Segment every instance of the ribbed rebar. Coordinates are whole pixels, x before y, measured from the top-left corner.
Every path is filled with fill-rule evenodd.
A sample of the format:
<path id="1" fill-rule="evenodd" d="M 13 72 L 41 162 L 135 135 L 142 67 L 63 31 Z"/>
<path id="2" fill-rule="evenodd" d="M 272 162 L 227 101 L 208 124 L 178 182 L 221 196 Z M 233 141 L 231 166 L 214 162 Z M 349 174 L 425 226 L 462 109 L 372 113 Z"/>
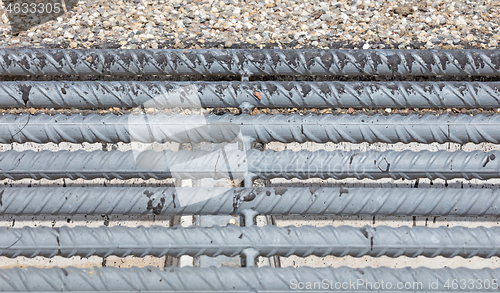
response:
<path id="1" fill-rule="evenodd" d="M 271 108 L 291 107 L 304 108 L 425 108 L 497 108 L 500 103 L 500 83 L 496 82 L 343 82 L 332 81 L 318 82 L 284 81 L 227 82 L 225 81 L 215 82 L 125 81 L 13 81 L 11 82 L 0 82 L 0 107 L 98 108 L 119 107 L 139 107 L 162 108 L 185 107 L 240 107 L 244 102 L 254 107 Z"/>
<path id="2" fill-rule="evenodd" d="M 21 256 L 32 257 L 39 256 L 52 257 L 56 255 L 66 257 L 78 256 L 87 257 L 94 255 L 104 257 L 112 255 L 123 257 L 131 255 L 142 257 L 148 255 L 159 257 L 169 255 L 178 257 L 184 255 L 196 256 L 205 255 L 214 257 L 221 255 L 231 256 L 242 255 L 245 249 L 252 248 L 260 255 L 268 257 L 273 255 L 286 256 L 294 255 L 305 257 L 310 255 L 321 256 L 332 255 L 341 257 L 347 255 L 358 257 L 367 255 L 375 257 L 384 256 L 395 257 L 404 256 L 415 257 L 419 256 L 434 257 L 439 256 L 450 257 L 459 256 L 467 258 L 478 256 L 487 258 L 500 255 L 500 227 L 487 228 L 445 227 L 434 228 L 424 227 L 404 227 L 395 228 L 382 226 L 357 228 L 349 226 L 332 226 L 318 227 L 308 226 L 296 227 L 292 226 L 280 227 L 269 225 L 261 227 L 254 226 L 242 227 L 230 225 L 228 226 L 200 227 L 194 226 L 187 228 L 179 226 L 168 228 L 159 226 L 130 228 L 121 226 L 92 228 L 80 227 L 69 228 L 64 226 L 59 228 L 40 227 L 34 228 L 26 227 L 17 229 L 0 227 L 0 256 L 15 257 Z"/>
<path id="3" fill-rule="evenodd" d="M 59 292 L 63 291 L 78 292 L 217 292 L 225 291 L 232 292 L 296 292 L 310 286 L 309 292 L 324 292 L 330 290 L 349 292 L 356 291 L 377 291 L 440 292 L 451 292 L 451 283 L 460 285 L 460 280 L 473 280 L 467 291 L 482 292 L 497 292 L 500 269 L 483 268 L 478 270 L 463 268 L 454 269 L 446 268 L 441 269 L 415 268 L 392 269 L 387 267 L 373 268 L 351 268 L 347 267 L 331 268 L 290 268 L 237 268 L 231 267 L 213 268 L 172 267 L 161 269 L 153 267 L 137 268 L 120 268 L 112 267 L 79 269 L 72 267 L 43 269 L 30 267 L 28 268 L 16 268 L 0 270 L 0 287 L 6 292 Z"/>
<path id="4" fill-rule="evenodd" d="M 108 115 L 102 116 L 94 114 L 86 116 L 78 115 L 57 115 L 53 116 L 41 114 L 36 116 L 22 115 L 0 115 L 0 143 L 23 142 L 48 143 L 71 142 L 75 143 L 90 142 L 104 142 L 111 143 L 136 141 L 145 143 L 171 141 L 182 143 L 197 142 L 229 142 L 244 138 L 265 143 L 274 141 L 285 142 L 299 142 L 312 141 L 320 143 L 331 142 L 348 142 L 357 143 L 366 142 L 407 143 L 411 142 L 430 143 L 434 142 L 477 143 L 485 142 L 500 143 L 500 115 L 485 116 L 481 115 L 470 116 L 466 115 L 453 116 L 449 115 L 426 115 L 422 116 L 412 115 L 407 116 L 395 115 L 386 116 L 382 115 L 339 115 L 267 115 L 263 114 L 254 116 L 245 114 L 236 116 L 230 115 L 188 115 Z"/>
<path id="5" fill-rule="evenodd" d="M 344 75 L 451 75 L 498 76 L 500 72 L 500 50 L 275 50 L 271 49 L 251 50 L 208 50 L 204 49 L 192 50 L 122 50 L 91 49 L 77 50 L 55 49 L 1 49 L 0 54 L 0 75 L 213 75 Z"/>
<path id="6" fill-rule="evenodd" d="M 173 187 L 164 188 L 146 187 L 41 187 L 35 188 L 0 188 L 0 215 L 119 215 L 150 214 L 158 215 L 187 214 L 207 215 L 226 214 L 239 214 L 250 209 L 264 215 L 286 215 L 291 214 L 314 215 L 384 215 L 409 216 L 500 216 L 500 190 L 484 189 L 427 188 L 423 189 L 407 188 L 321 188 L 317 187 L 303 188 L 280 187 L 272 188 L 209 188 L 195 187 L 191 188 Z"/>
<path id="7" fill-rule="evenodd" d="M 0 179 L 20 179 L 25 178 L 42 179 L 75 178 L 90 179 L 101 178 L 112 179 L 153 178 L 157 179 L 176 178 L 183 179 L 208 178 L 243 178 L 252 176 L 264 179 L 279 178 L 291 179 L 325 178 L 363 178 L 378 179 L 382 178 L 405 179 L 427 178 L 432 179 L 439 178 L 443 179 L 464 178 L 491 179 L 500 177 L 500 160 L 495 159 L 500 156 L 500 151 L 492 151 L 488 152 L 476 151 L 471 152 L 459 151 L 452 152 L 442 151 L 433 152 L 427 151 L 414 152 L 410 151 L 370 151 L 366 152 L 356 151 L 293 151 L 287 150 L 279 152 L 250 150 L 246 151 L 220 149 L 212 152 L 202 151 L 154 151 L 150 150 L 140 151 L 95 151 L 91 152 L 81 151 L 60 151 L 56 152 L 46 151 L 35 152 L 31 151 L 8 151 L 0 153 Z"/>

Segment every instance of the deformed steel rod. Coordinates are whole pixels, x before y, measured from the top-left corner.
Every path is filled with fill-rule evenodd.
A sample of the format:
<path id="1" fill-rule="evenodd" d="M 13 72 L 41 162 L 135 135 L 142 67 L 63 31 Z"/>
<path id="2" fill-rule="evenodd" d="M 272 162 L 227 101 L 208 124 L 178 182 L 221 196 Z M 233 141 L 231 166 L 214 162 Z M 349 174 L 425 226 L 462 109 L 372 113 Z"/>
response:
<path id="1" fill-rule="evenodd" d="M 269 108 L 295 107 L 300 108 L 459 108 L 497 108 L 500 103 L 500 82 L 492 82 L 344 82 L 333 81 L 317 82 L 291 81 L 217 82 L 125 81 L 12 81 L 8 82 L 0 82 L 0 107 L 4 108 L 8 107 L 89 108 L 132 107 L 158 108 L 191 107 L 199 108 L 204 107 L 239 107 L 246 104 L 252 107 Z"/>
<path id="2" fill-rule="evenodd" d="M 500 50 L 315 50 L 275 50 L 271 49 L 237 50 L 209 50 L 205 49 L 191 50 L 128 50 L 118 49 L 114 50 L 98 49 L 70 50 L 64 49 L 0 49 L 0 75 L 182 75 L 386 75 L 408 75 L 498 76 L 500 72 Z"/>
<path id="3" fill-rule="evenodd" d="M 500 151 L 475 151 L 471 152 L 461 151 L 450 152 L 444 151 L 433 152 L 429 151 L 414 152 L 410 151 L 370 151 L 366 152 L 356 151 L 295 151 L 286 150 L 281 152 L 252 150 L 244 151 L 219 149 L 215 151 L 155 151 L 151 150 L 139 151 L 60 151 L 56 152 L 46 151 L 35 152 L 31 151 L 6 151 L 0 153 L 0 178 L 17 180 L 25 178 L 42 179 L 75 178 L 90 179 L 101 178 L 112 179 L 153 178 L 157 179 L 176 178 L 182 179 L 211 178 L 260 178 L 264 179 L 279 178 L 291 179 L 328 178 L 340 179 L 345 178 L 368 178 L 372 179 L 389 178 L 397 179 L 438 178 L 444 179 L 463 178 L 491 179 L 500 177 L 500 155 Z"/>
<path id="4" fill-rule="evenodd" d="M 329 255 L 341 257 L 347 255 L 357 257 L 369 255 L 375 257 L 385 256 L 394 257 L 404 256 L 415 257 L 419 256 L 434 257 L 438 256 L 451 257 L 459 256 L 467 258 L 476 256 L 487 258 L 500 255 L 500 227 L 487 228 L 445 227 L 432 228 L 426 227 L 404 227 L 394 228 L 385 226 L 356 228 L 349 226 L 332 226 L 318 227 L 308 226 L 296 227 L 292 226 L 280 227 L 269 225 L 261 227 L 253 226 L 242 227 L 230 225 L 226 226 L 200 227 L 194 226 L 187 228 L 179 226 L 171 228 L 158 226 L 148 227 L 141 226 L 134 228 L 120 226 L 91 228 L 87 227 L 69 227 L 52 228 L 46 227 L 0 228 L 0 256 L 15 257 L 21 256 L 30 257 L 42 256 L 49 257 L 57 256 L 70 257 L 77 256 L 88 257 L 94 255 L 102 257 L 113 255 L 121 257 L 132 256 L 142 257 L 148 255 L 159 257 L 166 255 L 178 257 L 185 255 L 196 256 L 205 255 L 214 257 L 221 255 L 230 256 L 243 255 L 245 249 L 252 248 L 260 255 L 267 257 L 274 255 L 285 256 L 295 255 L 303 257 L 313 255 L 323 257 Z"/>
<path id="5" fill-rule="evenodd" d="M 53 143 L 66 142 L 81 143 L 105 142 L 109 143 L 126 142 L 142 142 L 146 143 L 172 141 L 182 143 L 207 141 L 216 143 L 247 139 L 266 143 L 274 141 L 285 142 L 301 142 L 312 141 L 320 143 L 345 141 L 355 143 L 367 142 L 406 143 L 412 142 L 429 143 L 435 142 L 476 143 L 487 142 L 500 144 L 500 115 L 485 116 L 481 115 L 470 116 L 466 115 L 453 116 L 449 115 L 426 115 L 422 116 L 412 115 L 407 116 L 395 115 L 386 116 L 382 115 L 304 115 L 295 114 L 289 115 L 212 115 L 139 115 L 127 114 L 119 116 L 115 115 L 53 115 L 8 115 L 0 116 L 0 143 L 22 142 Z"/>
<path id="6" fill-rule="evenodd" d="M 323 268 L 272 268 L 268 267 L 256 268 L 236 268 L 232 267 L 212 268 L 173 267 L 165 268 L 148 267 L 138 268 L 95 267 L 82 269 L 72 267 L 40 269 L 42 268 L 27 267 L 0 270 L 0 288 L 9 293 L 30 292 L 128 292 L 274 292 L 295 292 L 308 288 L 307 292 L 326 292 L 324 290 L 350 292 L 358 291 L 363 292 L 376 290 L 380 291 L 437 292 L 450 292 L 452 284 L 459 284 L 459 280 L 472 280 L 472 286 L 466 291 L 481 292 L 497 292 L 500 269 L 492 269 L 444 268 L 440 269 L 418 268 L 391 269 L 386 267 L 374 268 L 353 268 L 345 267 L 333 268 L 329 267 Z"/>
<path id="7" fill-rule="evenodd" d="M 194 187 L 190 188 L 176 187 L 159 188 L 151 187 L 94 187 L 88 188 L 74 187 L 0 188 L 0 215 L 119 215 L 150 214 L 159 215 L 188 214 L 207 215 L 230 214 L 241 214 L 246 210 L 253 210 L 260 214 L 271 215 L 287 215 L 291 214 L 312 215 L 385 215 L 408 216 L 500 216 L 500 190 L 484 189 L 432 188 L 328 188 L 310 187 L 299 188 L 287 187 L 265 188 L 212 188 Z"/>

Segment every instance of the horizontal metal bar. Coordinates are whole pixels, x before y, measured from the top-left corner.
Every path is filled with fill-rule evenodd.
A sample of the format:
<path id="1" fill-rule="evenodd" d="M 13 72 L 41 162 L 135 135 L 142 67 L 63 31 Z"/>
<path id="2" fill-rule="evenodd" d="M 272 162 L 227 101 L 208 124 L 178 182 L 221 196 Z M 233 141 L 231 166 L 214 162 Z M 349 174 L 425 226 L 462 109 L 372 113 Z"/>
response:
<path id="1" fill-rule="evenodd" d="M 376 290 L 380 291 L 439 292 L 449 292 L 453 290 L 445 287 L 447 281 L 449 286 L 455 280 L 472 280 L 473 286 L 466 291 L 481 292 L 497 292 L 500 269 L 483 268 L 478 270 L 463 268 L 454 269 L 446 268 L 441 269 L 415 268 L 392 269 L 387 267 L 373 268 L 351 268 L 347 267 L 331 268 L 290 268 L 236 268 L 232 267 L 212 268 L 172 267 L 160 269 L 152 267 L 138 268 L 97 267 L 81 269 L 72 267 L 44 269 L 30 267 L 0 270 L 0 287 L 6 292 L 59 292 L 63 291 L 76 292 L 219 292 L 295 292 L 309 286 L 308 292 L 340 291 L 347 292 L 364 292 Z M 487 289 L 482 285 L 476 285 L 476 280 L 488 280 Z M 324 281 L 328 285 L 322 285 Z"/>
<path id="2" fill-rule="evenodd" d="M 219 255 L 232 256 L 242 255 L 245 249 L 252 248 L 260 255 L 267 257 L 274 255 L 285 256 L 295 255 L 303 257 L 313 255 L 323 257 L 329 255 L 341 257 L 347 255 L 357 257 L 367 256 L 377 257 L 384 256 L 395 257 L 404 256 L 415 257 L 419 256 L 434 257 L 438 256 L 451 257 L 459 256 L 467 258 L 476 256 L 487 258 L 500 255 L 500 227 L 487 228 L 445 227 L 434 228 L 424 227 L 404 227 L 395 228 L 382 226 L 357 228 L 348 226 L 335 227 L 331 226 L 319 227 L 308 226 L 296 227 L 292 226 L 280 227 L 269 225 L 261 227 L 254 226 L 242 227 L 231 225 L 227 226 L 201 227 L 194 226 L 187 228 L 179 226 L 168 228 L 159 226 L 130 228 L 121 226 L 92 228 L 80 227 L 69 228 L 64 226 L 59 228 L 40 227 L 34 228 L 26 227 L 17 229 L 0 227 L 0 256 L 15 257 L 21 256 L 30 257 L 42 256 L 47 257 L 59 256 L 68 257 L 78 256 L 87 257 L 94 255 L 102 257 L 113 255 L 121 257 L 132 256 L 143 257 L 147 255 L 158 257 L 169 255 L 177 257 L 184 255 L 196 256 L 205 255 L 214 257 Z"/>
<path id="3" fill-rule="evenodd" d="M 246 103 L 252 107 L 269 108 L 295 107 L 300 108 L 460 108 L 497 108 L 500 103 L 500 82 L 340 82 L 336 81 L 314 82 L 291 81 L 217 82 L 123 81 L 12 81 L 10 82 L 0 82 L 0 108 L 10 107 L 87 108 L 131 107 L 159 108 L 190 107 L 200 108 L 239 107 Z"/>
<path id="4" fill-rule="evenodd" d="M 481 115 L 461 115 L 457 116 L 445 115 L 404 116 L 398 115 L 354 115 L 301 115 L 297 114 L 287 115 L 216 115 L 137 115 L 127 114 L 119 116 L 115 115 L 54 115 L 8 115 L 0 116 L 0 143 L 22 142 L 35 142 L 39 143 L 56 142 L 90 143 L 99 142 L 115 143 L 120 142 L 142 142 L 146 143 L 172 141 L 181 143 L 198 142 L 229 142 L 245 138 L 265 143 L 274 141 L 285 142 L 301 142 L 312 141 L 320 143 L 333 142 L 348 142 L 357 143 L 366 142 L 407 143 L 411 142 L 430 143 L 434 142 L 477 143 L 485 142 L 500 143 L 500 115 L 485 116 Z"/>
<path id="5" fill-rule="evenodd" d="M 56 152 L 46 151 L 35 152 L 31 151 L 6 151 L 0 153 L 0 178 L 17 180 L 25 178 L 42 179 L 75 178 L 90 179 L 101 178 L 112 179 L 153 178 L 157 179 L 176 178 L 182 179 L 209 178 L 225 178 L 229 179 L 254 177 L 263 179 L 280 178 L 290 179 L 325 178 L 368 178 L 372 179 L 389 178 L 397 179 L 438 178 L 444 179 L 463 178 L 491 179 L 500 177 L 500 151 L 492 151 L 488 152 L 476 151 L 471 152 L 459 151 L 452 152 L 442 151 L 433 152 L 427 151 L 414 152 L 410 151 L 370 151 L 366 152 L 356 151 L 293 151 L 287 150 L 279 152 L 250 150 L 246 151 L 219 149 L 213 152 L 201 151 L 132 151 L 60 151 Z"/>
<path id="6" fill-rule="evenodd" d="M 92 49 L 78 50 L 54 49 L 1 49 L 0 75 L 176 75 L 345 75 L 409 75 L 498 76 L 500 72 L 500 50 L 315 50 L 274 50 L 270 49 L 244 50 L 124 50 L 112 50 Z"/>
<path id="7" fill-rule="evenodd" d="M 150 214 L 160 215 L 187 214 L 207 215 L 228 214 L 239 214 L 250 209 L 264 215 L 287 215 L 291 214 L 314 215 L 384 215 L 409 216 L 500 216 L 500 190 L 484 189 L 432 188 L 321 188 L 317 187 L 303 188 L 280 187 L 272 188 L 213 188 L 195 187 L 191 188 L 175 187 L 160 188 L 150 187 L 93 187 L 89 188 L 75 187 L 16 187 L 0 189 L 0 215 L 119 215 Z"/>

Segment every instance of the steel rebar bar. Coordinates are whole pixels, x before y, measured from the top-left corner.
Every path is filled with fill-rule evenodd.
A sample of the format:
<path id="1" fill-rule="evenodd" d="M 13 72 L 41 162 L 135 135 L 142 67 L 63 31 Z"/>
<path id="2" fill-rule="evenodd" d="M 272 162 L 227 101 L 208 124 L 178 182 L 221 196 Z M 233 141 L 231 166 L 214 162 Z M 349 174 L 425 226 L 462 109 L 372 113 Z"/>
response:
<path id="1" fill-rule="evenodd" d="M 126 142 L 141 142 L 146 143 L 172 141 L 180 143 L 201 142 L 207 141 L 216 143 L 247 139 L 265 143 L 276 141 L 288 143 L 312 141 L 320 143 L 333 142 L 345 142 L 358 143 L 365 142 L 406 143 L 413 142 L 428 143 L 437 142 L 441 143 L 452 142 L 463 144 L 468 142 L 479 143 L 483 142 L 500 143 L 500 115 L 485 116 L 481 115 L 470 116 L 466 115 L 453 116 L 449 115 L 426 115 L 422 116 L 412 115 L 407 116 L 395 115 L 386 116 L 382 115 L 304 115 L 295 114 L 289 115 L 211 115 L 135 115 L 131 114 L 102 116 L 94 114 L 85 116 L 81 115 L 15 115 L 7 114 L 0 117 L 0 143 L 20 142 L 55 143 L 64 142 L 83 143 L 105 142 L 109 143 Z"/>
<path id="2" fill-rule="evenodd" d="M 0 189 L 0 215 L 123 215 L 146 214 L 162 215 L 185 214 L 210 215 L 227 214 L 240 214 L 246 210 L 252 210 L 264 215 L 287 215 L 291 214 L 312 215 L 384 215 L 409 216 L 500 216 L 500 190 L 484 189 L 432 188 L 321 188 L 317 187 L 303 188 L 284 187 L 268 188 L 209 188 L 195 187 L 191 188 L 175 187 L 160 188 L 150 187 L 92 187 L 88 188 L 76 187 L 15 187 Z"/>
<path id="3" fill-rule="evenodd" d="M 450 269 L 409 268 L 393 269 L 385 267 L 375 268 L 352 268 L 346 267 L 328 268 L 272 268 L 268 267 L 256 268 L 237 268 L 231 267 L 213 268 L 171 267 L 167 268 L 145 267 L 120 268 L 112 267 L 79 269 L 72 267 L 44 269 L 30 267 L 0 270 L 0 288 L 9 293 L 30 292 L 59 292 L 64 291 L 77 292 L 222 292 L 295 292 L 309 287 L 308 292 L 341 291 L 347 292 L 376 290 L 399 292 L 403 291 L 414 292 L 448 292 L 453 291 L 452 283 L 460 286 L 460 280 L 472 281 L 472 286 L 466 290 L 477 292 L 497 292 L 500 269 L 485 268 L 476 270 L 464 268 Z"/>
<path id="4" fill-rule="evenodd" d="M 497 108 L 500 103 L 500 82 L 341 82 L 335 81 L 317 82 L 283 81 L 227 82 L 228 81 L 213 82 L 127 81 L 12 81 L 10 82 L 0 82 L 0 108 L 15 107 L 84 108 L 134 107 L 157 108 L 190 107 L 200 108 L 239 107 L 246 103 L 254 107 L 269 108 L 295 107 L 300 108 L 454 108 Z"/>
<path id="5" fill-rule="evenodd" d="M 101 178 L 112 179 L 153 178 L 157 179 L 176 178 L 182 179 L 209 178 L 244 178 L 250 176 L 263 179 L 280 178 L 290 179 L 325 178 L 368 178 L 372 179 L 389 178 L 397 179 L 438 178 L 444 179 L 463 178 L 491 179 L 500 177 L 500 160 L 495 159 L 500 156 L 500 151 L 492 151 L 488 152 L 476 151 L 471 152 L 459 151 L 452 152 L 442 151 L 433 152 L 427 151 L 414 152 L 410 151 L 370 151 L 366 152 L 356 151 L 293 151 L 287 150 L 279 152 L 250 150 L 246 151 L 219 149 L 213 152 L 203 151 L 154 151 L 150 150 L 140 151 L 60 151 L 56 152 L 46 151 L 35 152 L 31 151 L 7 151 L 0 153 L 0 178 L 17 180 L 25 178 L 42 179 L 75 178 L 90 179 Z"/>
<path id="6" fill-rule="evenodd" d="M 271 49 L 251 50 L 209 50 L 205 49 L 193 50 L 122 50 L 91 49 L 77 50 L 55 49 L 0 49 L 0 75 L 213 75 L 381 75 L 409 75 L 498 76 L 500 72 L 500 50 L 275 50 Z"/>
<path id="7" fill-rule="evenodd" d="M 323 257 L 329 255 L 341 257 L 347 255 L 357 257 L 368 255 L 374 257 L 386 256 L 393 257 L 405 256 L 414 257 L 420 256 L 433 257 L 439 256 L 450 257 L 459 256 L 469 258 L 476 256 L 487 258 L 500 255 L 500 227 L 487 228 L 445 227 L 432 228 L 426 227 L 404 227 L 395 228 L 383 226 L 357 228 L 349 226 L 332 226 L 318 227 L 308 226 L 296 227 L 292 226 L 280 227 L 269 225 L 261 227 L 253 226 L 242 227 L 230 225 L 228 226 L 200 227 L 194 226 L 186 228 L 179 226 L 170 228 L 158 226 L 148 227 L 139 226 L 134 228 L 121 226 L 92 228 L 86 227 L 69 228 L 65 226 L 57 228 L 41 227 L 32 228 L 28 227 L 18 228 L 0 227 L 0 255 L 12 258 L 20 256 L 31 257 L 41 256 L 48 257 L 58 256 L 69 257 L 77 256 L 88 257 L 93 255 L 104 257 L 112 255 L 120 257 L 133 256 L 143 257 L 147 255 L 158 257 L 169 255 L 177 257 L 184 255 L 196 256 L 205 255 L 214 257 L 219 255 L 232 256 L 242 255 L 245 249 L 252 248 L 260 255 L 267 257 L 274 255 L 285 256 L 296 255 L 302 257 L 313 255 Z"/>

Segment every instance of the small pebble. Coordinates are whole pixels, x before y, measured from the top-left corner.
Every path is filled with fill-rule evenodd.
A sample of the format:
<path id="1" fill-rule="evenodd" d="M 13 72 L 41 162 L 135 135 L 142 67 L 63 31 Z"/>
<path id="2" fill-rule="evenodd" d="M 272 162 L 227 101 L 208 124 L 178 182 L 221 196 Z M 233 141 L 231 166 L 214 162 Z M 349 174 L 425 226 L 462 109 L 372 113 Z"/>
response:
<path id="1" fill-rule="evenodd" d="M 254 95 L 255 95 L 257 99 L 261 100 L 261 93 L 256 91 L 255 90 Z"/>

